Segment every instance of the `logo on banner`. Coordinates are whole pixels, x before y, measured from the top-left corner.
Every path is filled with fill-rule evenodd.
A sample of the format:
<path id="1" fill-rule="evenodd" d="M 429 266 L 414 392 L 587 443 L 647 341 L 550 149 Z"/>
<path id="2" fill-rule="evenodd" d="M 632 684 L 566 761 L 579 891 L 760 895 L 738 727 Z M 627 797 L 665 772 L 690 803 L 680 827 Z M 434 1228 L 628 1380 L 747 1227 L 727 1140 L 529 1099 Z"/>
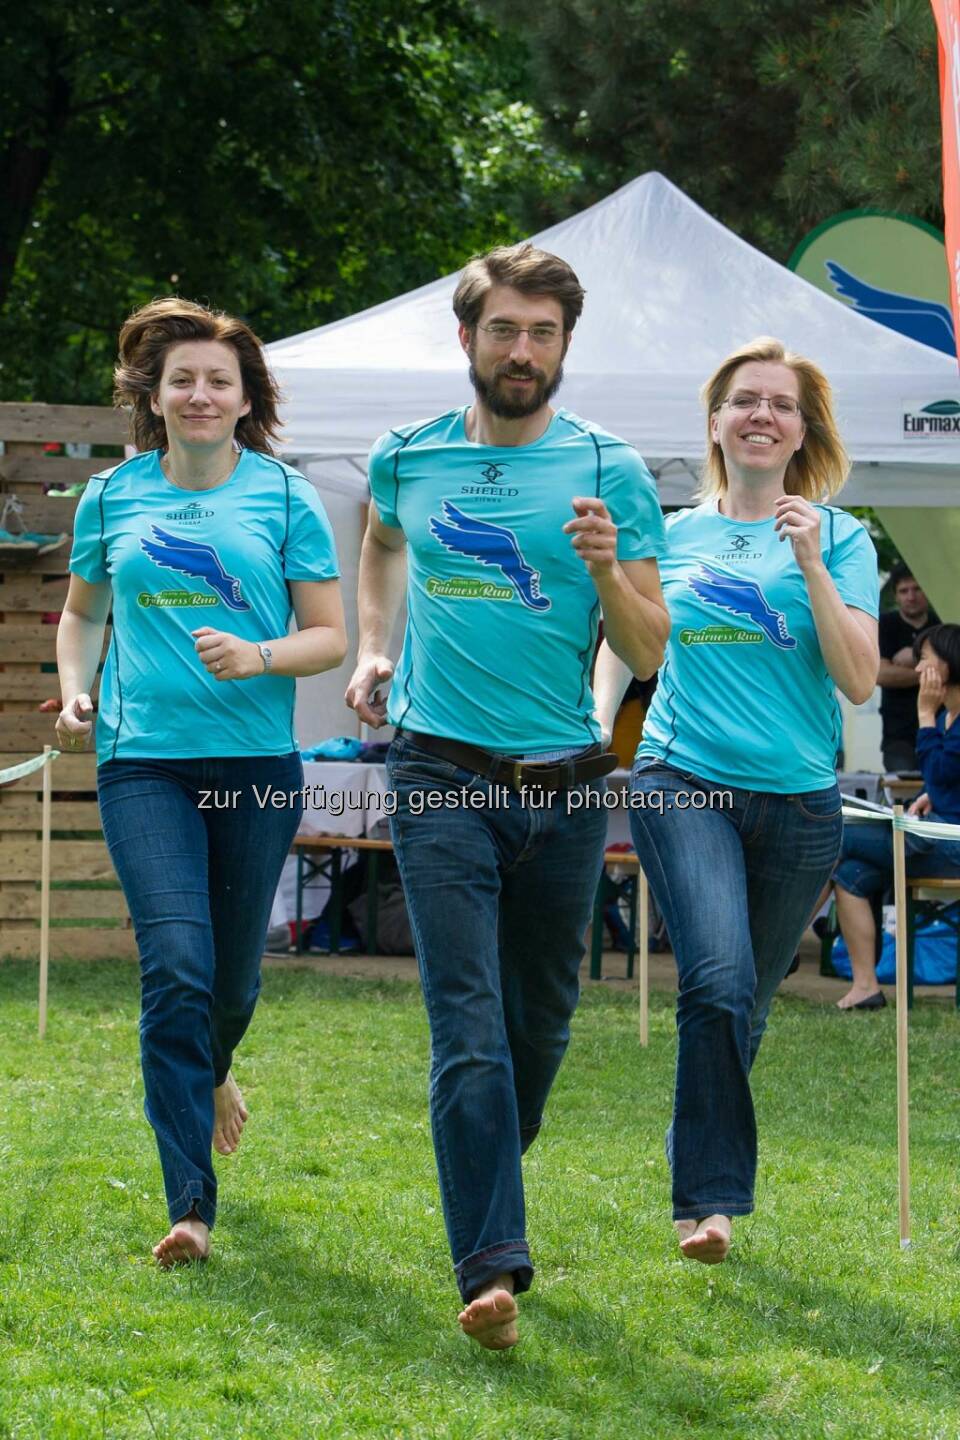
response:
<path id="1" fill-rule="evenodd" d="M 849 300 L 853 309 L 869 318 L 931 347 L 953 354 L 956 346 L 953 320 L 949 307 L 935 300 L 921 298 L 871 284 L 830 258 L 825 264 L 837 294 Z"/>
<path id="2" fill-rule="evenodd" d="M 938 437 L 944 435 L 960 435 L 960 401 L 953 399 L 945 399 L 922 406 L 905 406 L 902 418 L 902 433 L 905 438 L 918 437 Z"/>

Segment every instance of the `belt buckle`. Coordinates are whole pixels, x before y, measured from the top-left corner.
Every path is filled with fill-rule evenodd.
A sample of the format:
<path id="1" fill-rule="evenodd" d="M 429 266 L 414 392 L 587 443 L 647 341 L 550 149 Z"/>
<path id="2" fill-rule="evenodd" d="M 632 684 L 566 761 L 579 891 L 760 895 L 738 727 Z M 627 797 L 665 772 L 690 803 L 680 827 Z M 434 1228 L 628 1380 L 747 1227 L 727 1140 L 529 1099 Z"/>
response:
<path id="1" fill-rule="evenodd" d="M 515 761 L 512 768 L 511 784 L 515 790 L 519 791 L 523 788 L 522 773 L 524 766 L 523 762 L 519 761 Z"/>

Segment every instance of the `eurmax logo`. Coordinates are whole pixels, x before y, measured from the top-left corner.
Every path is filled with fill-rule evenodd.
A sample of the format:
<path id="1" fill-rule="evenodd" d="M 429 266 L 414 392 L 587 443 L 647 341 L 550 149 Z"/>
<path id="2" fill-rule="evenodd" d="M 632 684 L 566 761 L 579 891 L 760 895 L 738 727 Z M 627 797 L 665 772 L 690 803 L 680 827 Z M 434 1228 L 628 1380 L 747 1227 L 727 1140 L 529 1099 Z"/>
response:
<path id="1" fill-rule="evenodd" d="M 960 401 L 953 399 L 945 399 L 920 407 L 910 407 L 903 411 L 903 434 L 905 438 L 924 437 L 938 437 L 942 435 L 960 435 Z"/>

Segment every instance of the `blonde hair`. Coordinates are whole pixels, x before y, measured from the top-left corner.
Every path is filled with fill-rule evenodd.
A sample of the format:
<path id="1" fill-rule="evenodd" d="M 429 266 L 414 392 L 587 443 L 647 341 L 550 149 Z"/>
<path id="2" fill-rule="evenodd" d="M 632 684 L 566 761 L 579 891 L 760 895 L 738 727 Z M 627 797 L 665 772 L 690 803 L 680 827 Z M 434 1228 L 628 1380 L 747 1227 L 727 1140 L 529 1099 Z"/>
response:
<path id="1" fill-rule="evenodd" d="M 763 336 L 748 342 L 725 359 L 703 387 L 700 398 L 707 412 L 707 449 L 697 499 L 723 494 L 729 488 L 725 463 L 719 444 L 712 437 L 712 418 L 726 396 L 733 374 L 743 364 L 753 362 L 782 364 L 792 370 L 798 379 L 799 404 L 805 428 L 802 446 L 790 459 L 784 477 L 784 491 L 814 502 L 829 499 L 841 489 L 849 473 L 851 462 L 840 437 L 833 411 L 832 389 L 823 372 L 811 361 L 786 349 L 778 339 Z"/>
<path id="2" fill-rule="evenodd" d="M 187 341 L 218 341 L 231 347 L 237 356 L 244 395 L 252 409 L 237 421 L 235 438 L 241 446 L 269 454 L 275 453 L 272 441 L 279 438 L 279 387 L 268 366 L 260 340 L 242 320 L 178 297 L 156 298 L 130 315 L 119 333 L 119 362 L 114 373 L 114 404 L 131 408 L 131 428 L 134 441 L 140 451 L 167 446 L 165 421 L 151 409 L 150 400 L 160 387 L 167 352 L 172 346 Z"/>
<path id="3" fill-rule="evenodd" d="M 560 257 L 539 249 L 527 241 L 513 246 L 495 247 L 484 254 L 473 257 L 464 268 L 453 297 L 453 309 L 460 323 L 472 329 L 479 321 L 487 294 L 497 284 L 511 287 L 526 294 L 547 296 L 556 300 L 562 308 L 564 331 L 570 335 L 582 311 L 585 292 L 572 268 Z"/>

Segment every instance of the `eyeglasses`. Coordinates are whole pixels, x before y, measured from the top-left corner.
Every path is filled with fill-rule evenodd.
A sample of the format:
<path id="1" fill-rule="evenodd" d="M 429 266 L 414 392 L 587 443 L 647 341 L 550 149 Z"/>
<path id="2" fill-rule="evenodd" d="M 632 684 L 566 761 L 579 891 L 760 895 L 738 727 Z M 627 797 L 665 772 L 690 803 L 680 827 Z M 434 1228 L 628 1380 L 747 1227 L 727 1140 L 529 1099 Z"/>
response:
<path id="1" fill-rule="evenodd" d="M 778 416 L 795 418 L 801 413 L 798 401 L 792 397 L 784 395 L 763 396 L 755 392 L 743 390 L 735 392 L 720 403 L 738 412 L 751 413 L 762 405 L 767 404 L 772 413 Z"/>
<path id="2" fill-rule="evenodd" d="M 527 334 L 532 344 L 544 348 L 552 347 L 562 340 L 562 332 L 552 325 L 535 325 L 531 327 L 519 327 L 506 322 L 493 322 L 487 325 L 478 325 L 477 328 L 483 330 L 497 344 L 513 344 L 521 334 Z"/>

